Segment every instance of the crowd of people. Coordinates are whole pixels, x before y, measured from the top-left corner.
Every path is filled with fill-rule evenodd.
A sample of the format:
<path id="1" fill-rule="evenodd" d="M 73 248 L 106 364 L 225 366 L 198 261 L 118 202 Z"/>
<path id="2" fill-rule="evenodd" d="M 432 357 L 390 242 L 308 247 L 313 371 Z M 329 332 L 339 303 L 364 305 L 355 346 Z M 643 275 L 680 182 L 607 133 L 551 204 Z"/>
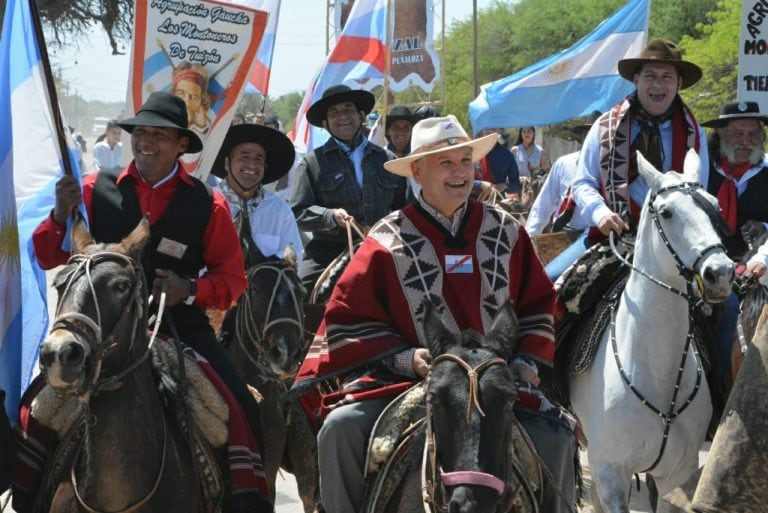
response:
<path id="1" fill-rule="evenodd" d="M 82 188 L 70 177 L 58 182 L 54 209 L 34 234 L 38 262 L 47 269 L 65 262 L 69 255 L 61 249 L 68 219 L 80 203 L 85 204 L 96 240 L 117 242 L 147 214 L 153 243 L 143 256 L 147 279 L 157 292 L 163 289 L 181 339 L 209 360 L 239 399 L 258 441 L 260 431 L 258 405 L 216 339 L 203 308 L 227 309 L 245 290 L 243 246 L 251 244 L 266 256 L 281 256 L 290 244 L 299 256 L 299 274 L 309 289 L 333 259 L 347 247 L 350 224 L 364 226 L 367 235 L 335 287 L 319 329 L 297 378 L 305 411 L 317 431 L 321 502 L 328 513 L 357 513 L 361 510 L 365 487 L 363 466 L 369 433 L 379 413 L 396 394 L 427 376 L 432 361 L 422 325 L 425 301 L 433 301 L 450 327 L 488 332 L 494 312 L 511 299 L 520 325 L 518 350 L 507 357 L 511 369 L 528 390 L 515 409 L 553 477 L 560 494 L 545 492 L 545 512 L 568 511 L 575 499 L 575 423 L 566 410 L 548 401 L 538 390 L 540 369 L 553 366 L 557 297 L 553 282 L 593 244 L 612 233 L 619 235 L 635 226 L 649 187 L 637 173 L 636 151 L 661 171 L 680 170 L 687 150 L 694 149 L 701 159 L 701 182 L 718 200 L 723 218 L 731 232 L 725 241 L 729 256 L 744 263 L 744 272 L 759 277 L 765 274 L 768 250 L 754 246 L 768 228 L 768 207 L 762 195 L 768 180 L 765 146 L 767 116 L 752 102 L 727 103 L 718 118 L 700 124 L 678 93 L 701 78 L 701 68 L 683 59 L 680 49 L 668 40 L 653 39 L 637 58 L 619 60 L 619 73 L 636 87 L 622 102 L 604 113 L 595 112 L 573 131 L 583 142 L 582 150 L 560 157 L 552 165 L 546 151 L 535 142 L 536 128 L 521 126 L 513 145 L 501 127 L 486 128 L 471 137 L 453 115 L 442 116 L 431 108 L 392 107 L 384 119 L 385 148 L 369 140 L 364 125 L 376 102 L 372 93 L 339 84 L 327 89 L 307 111 L 307 121 L 331 134 L 326 144 L 298 157 L 276 118 L 236 115 L 211 170 L 213 188 L 187 174 L 178 156 L 201 151 L 207 121 L 197 113 L 206 104 L 197 87 L 201 79 L 193 68 L 178 70 L 173 93 L 153 92 L 134 118 L 108 123 L 105 138 L 93 148 L 95 173 L 85 177 Z M 501 208 L 473 199 L 493 186 L 507 199 L 518 199 L 524 181 L 547 176 L 524 227 Z M 568 230 L 574 243 L 545 268 L 537 257 L 531 236 L 554 230 Z M 734 294 L 717 329 L 717 360 L 727 378 L 739 300 Z M 120 168 L 121 129 L 129 133 L 133 159 L 126 169 Z M 306 385 L 337 376 L 341 388 L 322 396 Z M 489 245 L 483 242 L 488 233 L 503 234 L 507 244 Z"/>

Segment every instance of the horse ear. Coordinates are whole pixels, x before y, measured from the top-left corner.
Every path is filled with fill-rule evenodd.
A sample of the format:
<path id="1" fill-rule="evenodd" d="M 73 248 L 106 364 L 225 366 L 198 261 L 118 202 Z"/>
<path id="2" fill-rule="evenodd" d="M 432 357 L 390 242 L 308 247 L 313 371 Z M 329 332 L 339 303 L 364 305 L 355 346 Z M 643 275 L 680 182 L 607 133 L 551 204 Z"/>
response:
<path id="1" fill-rule="evenodd" d="M 80 216 L 75 222 L 71 232 L 72 250 L 72 254 L 84 254 L 87 247 L 95 243 L 86 225 L 85 220 Z"/>
<path id="2" fill-rule="evenodd" d="M 701 183 L 701 175 L 700 171 L 701 165 L 701 160 L 697 152 L 693 149 L 689 149 L 686 154 L 683 166 L 683 179 L 687 182 Z"/>
<path id="3" fill-rule="evenodd" d="M 121 252 L 137 260 L 140 259 L 141 254 L 150 236 L 148 217 L 145 216 L 131 233 L 120 242 Z"/>
<path id="4" fill-rule="evenodd" d="M 288 243 L 285 248 L 283 255 L 283 259 L 288 263 L 295 268 L 297 267 L 297 256 L 296 252 L 292 243 Z"/>
<path id="5" fill-rule="evenodd" d="M 515 352 L 518 338 L 517 333 L 519 325 L 512 301 L 507 301 L 501 306 L 494 319 L 491 329 L 485 338 L 497 345 L 501 356 L 508 357 Z"/>
<path id="6" fill-rule="evenodd" d="M 445 352 L 450 344 L 455 340 L 455 336 L 451 332 L 446 326 L 440 316 L 436 305 L 434 305 L 430 300 L 426 300 L 424 306 L 425 310 L 424 319 L 424 331 L 426 338 L 426 342 L 433 358 Z"/>
<path id="7" fill-rule="evenodd" d="M 658 170 L 649 162 L 646 159 L 639 151 L 636 151 L 638 173 L 643 177 L 651 190 L 655 191 L 660 188 L 660 182 L 663 174 Z"/>

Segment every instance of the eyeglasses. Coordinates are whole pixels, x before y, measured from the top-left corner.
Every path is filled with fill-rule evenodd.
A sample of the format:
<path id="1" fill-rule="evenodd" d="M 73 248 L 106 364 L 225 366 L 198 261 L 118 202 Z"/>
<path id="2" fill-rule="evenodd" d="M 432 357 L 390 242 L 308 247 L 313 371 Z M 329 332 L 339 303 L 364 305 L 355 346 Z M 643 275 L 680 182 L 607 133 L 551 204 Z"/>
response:
<path id="1" fill-rule="evenodd" d="M 665 86 L 673 86 L 677 84 L 679 77 L 675 74 L 667 73 L 659 75 L 649 72 L 646 73 L 641 73 L 640 78 L 641 81 L 649 84 L 653 84 L 655 82 L 659 83 Z"/>
<path id="2" fill-rule="evenodd" d="M 747 132 L 739 130 L 730 130 L 726 129 L 725 134 L 726 138 L 732 141 L 740 141 L 746 139 L 750 142 L 754 143 L 761 142 L 764 138 L 764 132 L 760 130 L 751 131 Z"/>

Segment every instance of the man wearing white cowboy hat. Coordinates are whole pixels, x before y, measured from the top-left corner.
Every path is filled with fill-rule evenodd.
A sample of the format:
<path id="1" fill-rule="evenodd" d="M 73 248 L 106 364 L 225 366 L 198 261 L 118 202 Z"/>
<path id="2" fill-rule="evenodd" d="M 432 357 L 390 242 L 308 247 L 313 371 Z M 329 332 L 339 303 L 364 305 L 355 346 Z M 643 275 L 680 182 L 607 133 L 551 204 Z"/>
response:
<path id="1" fill-rule="evenodd" d="M 253 254 L 246 248 L 255 246 L 264 257 L 284 256 L 287 246 L 292 246 L 300 266 L 303 255 L 303 248 L 297 224 L 290 206 L 273 192 L 267 190 L 262 186 L 275 182 L 289 172 L 294 163 L 295 151 L 292 142 L 282 133 L 265 125 L 241 124 L 230 128 L 224 140 L 211 172 L 222 179 L 217 188 L 226 198 L 240 235 L 247 267 L 254 265 L 249 259 Z"/>
<path id="2" fill-rule="evenodd" d="M 588 133 L 581 150 L 576 177 L 573 183 L 572 194 L 577 206 L 590 222 L 589 233 L 578 240 L 560 256 L 574 262 L 588 246 L 613 232 L 620 234 L 637 221 L 648 190 L 645 180 L 637 175 L 636 150 L 640 153 L 660 171 L 682 170 L 684 157 L 689 149 L 693 149 L 700 155 L 703 171 L 709 167 L 705 134 L 677 92 L 691 86 L 701 78 L 702 72 L 698 66 L 682 59 L 682 53 L 677 45 L 665 39 L 652 39 L 637 58 L 621 59 L 617 65 L 621 76 L 635 85 L 636 89 L 618 105 L 606 112 L 595 121 Z"/>
<path id="3" fill-rule="evenodd" d="M 166 310 L 162 329 L 166 333 L 173 333 L 166 319 L 172 318 L 180 339 L 199 353 L 209 362 L 231 390 L 244 410 L 256 440 L 260 442 L 260 417 L 258 405 L 215 334 L 203 309 L 210 307 L 226 310 L 246 289 L 243 258 L 238 238 L 224 197 L 187 173 L 178 157 L 185 153 L 196 153 L 202 151 L 202 141 L 188 126 L 187 110 L 183 100 L 167 92 L 153 92 L 134 117 L 120 121 L 118 125 L 131 134 L 131 147 L 134 158 L 125 170 L 106 170 L 86 176 L 81 189 L 72 177 L 64 177 L 57 183 L 55 205 L 50 216 L 39 225 L 33 236 L 36 258 L 45 270 L 68 262 L 69 254 L 61 249 L 65 235 L 67 219 L 82 201 L 87 209 L 91 235 L 99 242 L 119 242 L 134 229 L 144 216 L 149 218 L 151 241 L 143 251 L 142 262 L 148 284 L 153 285 L 153 295 L 159 299 L 161 290 L 166 289 Z M 235 511 L 248 502 L 249 511 L 272 511 L 273 507 L 266 495 L 269 489 L 263 478 L 255 475 L 259 490 L 245 488 L 232 495 L 226 511 Z"/>
<path id="4" fill-rule="evenodd" d="M 305 257 L 301 274 L 306 287 L 311 290 L 316 279 L 329 263 L 347 247 L 347 234 L 345 228 L 348 222 L 354 221 L 363 226 L 371 226 L 388 212 L 406 205 L 406 180 L 388 173 L 382 165 L 393 156 L 390 152 L 368 141 L 362 132 L 364 118 L 373 108 L 375 101 L 373 94 L 363 90 L 354 90 L 344 85 L 335 85 L 324 91 L 322 97 L 309 108 L 306 115 L 308 121 L 315 126 L 325 128 L 332 136 L 324 145 L 307 154 L 298 167 L 296 180 L 290 203 L 301 231 L 312 233 L 312 240 L 305 246 Z"/>
<path id="5" fill-rule="evenodd" d="M 711 168 L 702 171 L 702 183 L 710 193 L 717 197 L 723 219 L 732 233 L 723 240 L 728 254 L 733 260 L 745 264 L 742 273 L 760 278 L 765 274 L 768 257 L 768 243 L 758 249 L 757 245 L 763 240 L 768 224 L 768 203 L 765 198 L 768 187 L 768 164 L 765 160 L 765 125 L 768 121 L 768 115 L 761 113 L 757 102 L 732 102 L 724 105 L 719 116 L 701 124 L 713 129 L 708 142 Z M 722 316 L 715 330 L 715 339 L 720 370 L 724 380 L 729 378 L 732 346 L 736 335 L 736 326 L 740 301 L 734 292 L 723 304 Z M 755 253 L 745 262 L 750 251 L 757 249 Z"/>
<path id="6" fill-rule="evenodd" d="M 518 395 L 525 404 L 519 415 L 572 506 L 576 444 L 570 433 L 575 424 L 538 393 L 538 366 L 551 366 L 554 349 L 553 313 L 556 295 L 526 233 L 517 221 L 501 209 L 469 199 L 474 183 L 474 163 L 488 153 L 497 140 L 496 134 L 471 140 L 454 116 L 425 119 L 414 125 L 410 155 L 384 164 L 389 171 L 400 176 L 412 176 L 423 187 L 416 202 L 383 218 L 371 230 L 340 279 L 327 306 L 319 331 L 299 372 L 295 386 L 314 426 L 320 425 L 318 447 L 321 499 L 328 513 L 357 513 L 361 508 L 365 490 L 363 466 L 367 437 L 380 411 L 398 394 L 426 376 L 431 362 L 423 323 L 424 305 L 430 301 L 443 312 L 441 317 L 458 328 L 488 333 L 495 312 L 511 299 L 520 323 L 518 353 L 507 355 L 511 366 L 530 392 Z M 340 378 L 342 390 L 321 396 L 313 384 L 331 377 Z M 559 513 L 562 499 L 550 492 L 551 504 L 544 510 Z"/>

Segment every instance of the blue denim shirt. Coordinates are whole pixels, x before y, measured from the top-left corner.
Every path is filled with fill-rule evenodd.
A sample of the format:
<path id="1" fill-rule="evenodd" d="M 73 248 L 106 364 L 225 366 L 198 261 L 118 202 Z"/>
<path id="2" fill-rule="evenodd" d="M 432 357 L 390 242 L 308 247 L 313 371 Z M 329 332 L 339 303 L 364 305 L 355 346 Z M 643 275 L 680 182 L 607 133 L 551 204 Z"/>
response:
<path id="1" fill-rule="evenodd" d="M 370 142 L 365 146 L 361 164 L 362 170 L 362 188 L 357 182 L 354 163 L 342 150 L 336 140 L 332 138 L 303 158 L 297 169 L 295 185 L 290 203 L 300 230 L 312 232 L 315 239 L 346 242 L 346 231 L 336 225 L 331 209 L 344 208 L 360 225 L 369 227 L 390 212 L 406 205 L 406 179 L 384 169 L 383 163 L 395 157 L 392 153 Z"/>

